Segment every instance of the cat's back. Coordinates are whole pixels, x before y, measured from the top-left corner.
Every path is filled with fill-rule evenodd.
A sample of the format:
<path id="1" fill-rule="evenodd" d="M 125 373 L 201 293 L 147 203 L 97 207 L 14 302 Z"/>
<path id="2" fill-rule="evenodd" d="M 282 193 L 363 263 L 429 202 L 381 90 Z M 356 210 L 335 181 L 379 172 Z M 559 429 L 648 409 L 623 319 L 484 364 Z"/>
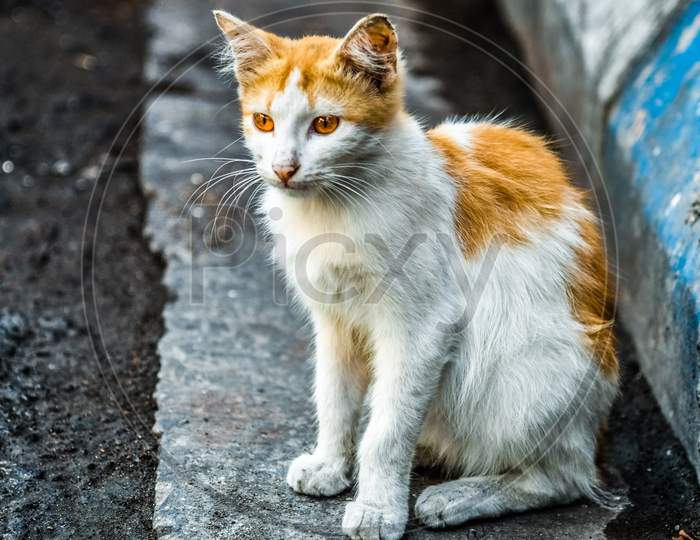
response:
<path id="1" fill-rule="evenodd" d="M 447 122 L 428 132 L 429 139 L 442 159 L 444 169 L 455 184 L 456 196 L 454 212 L 456 231 L 467 259 L 479 261 L 492 244 L 496 243 L 506 248 L 500 255 L 510 290 L 539 292 L 532 297 L 548 297 L 562 289 L 574 317 L 584 328 L 595 355 L 606 373 L 615 377 L 617 369 L 611 325 L 614 293 L 609 274 L 598 221 L 589 209 L 583 193 L 569 181 L 562 163 L 543 138 L 519 128 L 485 122 Z"/>

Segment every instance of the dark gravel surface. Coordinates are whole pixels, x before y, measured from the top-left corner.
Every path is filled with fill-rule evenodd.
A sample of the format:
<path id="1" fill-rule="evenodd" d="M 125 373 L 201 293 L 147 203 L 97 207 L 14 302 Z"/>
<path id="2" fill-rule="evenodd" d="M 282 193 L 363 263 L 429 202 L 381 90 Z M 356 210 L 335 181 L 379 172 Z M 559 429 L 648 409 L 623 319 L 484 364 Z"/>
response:
<path id="1" fill-rule="evenodd" d="M 158 444 L 149 436 L 155 405 L 152 399 L 158 368 L 156 345 L 162 330 L 161 311 L 166 298 L 160 285 L 162 262 L 149 252 L 141 234 L 146 201 L 138 185 L 137 141 L 126 145 L 124 137 L 110 150 L 111 142 L 144 92 L 141 81 L 144 33 L 141 2 L 121 0 L 97 1 L 0 1 L 0 167 L 0 236 L 0 533 L 5 538 L 149 538 Z M 625 389 L 610 422 L 607 458 L 614 484 L 621 477 L 630 488 L 631 506 L 607 527 L 609 538 L 671 538 L 679 529 L 700 536 L 700 491 L 686 458 L 662 417 L 637 366 L 628 337 L 620 331 Z M 447 82 L 444 95 L 464 113 L 504 112 L 540 129 L 545 125 L 534 98 L 512 73 L 473 48 L 431 33 L 429 47 L 439 59 L 429 73 Z M 475 29 L 512 51 L 514 44 L 489 1 L 462 4 L 452 0 L 440 4 L 437 13 Z M 97 231 L 98 243 L 81 258 L 82 237 L 91 194 L 97 183 L 97 196 L 106 195 L 101 213 L 88 216 L 88 238 Z M 123 149 L 108 189 L 104 175 L 97 179 L 102 159 L 111 165 Z M 96 304 L 100 327 L 91 309 L 84 315 L 83 294 Z M 81 277 L 90 278 L 94 269 L 95 285 L 82 290 Z M 94 351 L 89 337 L 100 334 L 104 342 Z M 473 36 L 474 41 L 495 53 L 493 46 Z M 515 71 L 518 66 L 499 55 Z"/>
<path id="2" fill-rule="evenodd" d="M 145 36 L 140 3 L 116 0 L 91 3 L 75 0 L 0 3 L 0 164 L 5 163 L 0 179 L 0 323 L 0 537 L 7 538 L 145 538 L 150 534 L 157 447 L 149 434 L 155 408 L 152 395 L 159 367 L 155 347 L 162 330 L 161 314 L 165 293 L 159 286 L 163 265 L 148 250 L 141 234 L 145 203 L 138 181 L 137 143 L 109 145 L 143 93 L 141 74 Z M 125 150 L 106 195 L 97 228 L 93 213 L 87 233 L 97 232 L 95 287 L 86 289 L 87 299 L 95 298 L 106 352 L 93 353 L 87 330 L 98 331 L 95 319 L 86 324 L 81 293 L 81 243 L 88 205 L 102 159 L 111 163 L 121 150 Z M 84 277 L 92 275 L 88 242 Z"/>
<path id="3" fill-rule="evenodd" d="M 606 532 L 608 538 L 653 539 L 674 537 L 682 530 L 696 538 L 700 538 L 700 487 L 696 476 L 679 441 L 675 437 L 662 415 L 649 386 L 641 373 L 635 358 L 636 353 L 629 337 L 618 324 L 619 348 L 622 364 L 622 381 L 623 391 L 615 406 L 610 420 L 606 450 L 606 462 L 621 475 L 628 487 L 628 497 L 632 503 L 614 520 L 607 525 Z"/>

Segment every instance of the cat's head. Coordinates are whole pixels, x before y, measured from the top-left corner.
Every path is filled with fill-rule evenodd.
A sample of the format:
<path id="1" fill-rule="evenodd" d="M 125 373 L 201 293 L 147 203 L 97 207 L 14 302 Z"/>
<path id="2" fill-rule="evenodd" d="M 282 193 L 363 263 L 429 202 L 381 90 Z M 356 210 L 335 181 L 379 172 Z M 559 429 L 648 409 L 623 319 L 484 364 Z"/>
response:
<path id="1" fill-rule="evenodd" d="M 323 36 L 308 36 L 296 40 L 283 37 L 255 28 L 225 12 L 214 11 L 216 22 L 226 38 L 233 61 L 232 67 L 238 81 L 243 131 L 246 143 L 256 162 L 258 174 L 267 182 L 291 195 L 309 194 L 323 191 L 322 187 L 349 181 L 356 163 L 371 158 L 371 152 L 379 152 L 376 134 L 390 124 L 402 110 L 403 95 L 397 37 L 393 26 L 386 16 L 377 13 L 361 19 L 342 40 Z"/>

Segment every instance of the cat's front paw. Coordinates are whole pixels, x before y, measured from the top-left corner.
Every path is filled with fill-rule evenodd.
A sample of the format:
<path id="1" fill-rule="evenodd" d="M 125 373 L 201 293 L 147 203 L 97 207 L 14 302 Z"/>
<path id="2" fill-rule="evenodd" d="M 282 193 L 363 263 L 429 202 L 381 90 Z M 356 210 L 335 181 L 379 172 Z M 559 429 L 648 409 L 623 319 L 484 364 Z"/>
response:
<path id="1" fill-rule="evenodd" d="M 330 496 L 338 494 L 348 489 L 351 484 L 348 476 L 349 468 L 345 461 L 341 459 L 333 460 L 324 459 L 310 454 L 302 454 L 291 463 L 286 479 L 287 483 L 295 492 L 315 496 Z"/>
<path id="2" fill-rule="evenodd" d="M 342 524 L 343 533 L 353 539 L 363 540 L 372 539 L 383 539 L 397 540 L 401 538 L 404 532 L 407 520 L 407 508 L 387 508 L 377 507 L 357 501 L 347 503 Z"/>

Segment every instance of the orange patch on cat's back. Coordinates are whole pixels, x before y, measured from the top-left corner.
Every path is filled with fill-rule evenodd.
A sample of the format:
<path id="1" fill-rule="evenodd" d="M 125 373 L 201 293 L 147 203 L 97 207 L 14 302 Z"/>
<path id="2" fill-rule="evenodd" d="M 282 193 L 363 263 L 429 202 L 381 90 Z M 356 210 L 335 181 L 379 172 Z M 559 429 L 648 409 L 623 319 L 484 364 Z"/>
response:
<path id="1" fill-rule="evenodd" d="M 475 123 L 463 126 L 461 140 L 456 140 L 451 125 L 445 124 L 429 131 L 427 135 L 445 160 L 445 168 L 457 186 L 456 227 L 465 252 L 469 256 L 480 253 L 496 238 L 508 244 L 523 243 L 526 239 L 524 230 L 544 226 L 561 215 L 564 194 L 571 189 L 561 164 L 548 148 L 544 140 L 523 130 L 487 123 Z"/>
<path id="2" fill-rule="evenodd" d="M 610 377 L 617 378 L 618 369 L 612 323 L 614 297 L 598 224 L 587 212 L 583 194 L 571 184 L 559 159 L 548 147 L 545 140 L 524 130 L 488 123 L 475 123 L 458 126 L 444 124 L 428 132 L 428 137 L 444 159 L 444 168 L 456 184 L 455 226 L 466 257 L 478 256 L 494 241 L 512 245 L 529 244 L 528 231 L 545 230 L 557 220 L 565 218 L 565 205 L 581 208 L 583 217 L 576 222 L 582 239 L 581 247 L 575 249 L 573 267 L 567 286 L 573 314 L 584 328 L 589 347 L 603 372 Z"/>

